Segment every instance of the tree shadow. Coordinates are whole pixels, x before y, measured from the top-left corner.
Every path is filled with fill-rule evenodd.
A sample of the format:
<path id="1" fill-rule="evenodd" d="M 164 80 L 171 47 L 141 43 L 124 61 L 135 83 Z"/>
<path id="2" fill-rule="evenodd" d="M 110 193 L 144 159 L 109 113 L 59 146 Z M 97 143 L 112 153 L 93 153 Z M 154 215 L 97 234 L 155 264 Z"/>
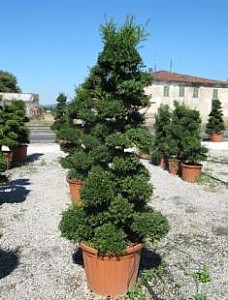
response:
<path id="1" fill-rule="evenodd" d="M 78 264 L 76 265 L 84 266 L 83 261 L 82 252 L 81 248 L 77 248 L 73 254 L 72 257 L 73 263 Z"/>
<path id="2" fill-rule="evenodd" d="M 29 179 L 18 179 L 7 182 L 6 182 L 0 185 L 0 205 L 4 203 L 20 203 L 24 201 L 25 201 L 26 198 L 30 191 L 26 187 L 31 184 L 30 183 Z"/>
<path id="3" fill-rule="evenodd" d="M 157 267 L 158 266 L 161 264 L 162 260 L 161 256 L 157 253 L 147 248 L 143 248 L 141 253 L 141 257 L 140 261 L 139 270 L 142 271 Z"/>
<path id="4" fill-rule="evenodd" d="M 162 257 L 157 253 L 153 251 L 148 248 L 143 248 L 142 250 L 140 263 L 139 270 L 139 274 L 146 270 L 152 269 L 153 268 L 157 268 L 162 262 Z M 164 298 L 160 298 L 153 289 L 151 285 L 146 281 L 144 279 L 143 283 L 151 297 L 150 299 L 157 300 L 165 300 Z"/>
<path id="5" fill-rule="evenodd" d="M 19 264 L 19 251 L 18 249 L 12 250 L 6 250 L 0 249 L 0 279 L 1 279 L 7 276 L 17 268 Z"/>
<path id="6" fill-rule="evenodd" d="M 11 163 L 13 168 L 21 167 L 23 165 L 27 165 L 34 162 L 40 158 L 40 157 L 44 155 L 43 153 L 32 153 L 34 154 L 27 155 L 26 160 L 22 161 L 12 161 L 12 163 Z"/>
<path id="7" fill-rule="evenodd" d="M 34 153 L 29 155 L 28 154 L 26 162 L 28 163 L 31 162 L 29 163 L 36 161 L 37 160 L 45 154 L 42 153 Z"/>

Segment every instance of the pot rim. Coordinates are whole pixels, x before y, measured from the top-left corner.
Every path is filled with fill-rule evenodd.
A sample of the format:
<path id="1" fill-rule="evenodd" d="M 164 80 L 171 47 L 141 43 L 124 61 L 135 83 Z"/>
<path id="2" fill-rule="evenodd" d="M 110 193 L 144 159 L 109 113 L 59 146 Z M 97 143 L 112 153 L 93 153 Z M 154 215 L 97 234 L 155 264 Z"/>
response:
<path id="1" fill-rule="evenodd" d="M 84 251 L 97 256 L 104 257 L 122 257 L 126 255 L 130 255 L 131 254 L 142 250 L 142 249 L 145 245 L 145 243 L 139 243 L 137 244 L 126 248 L 126 250 L 124 250 L 123 254 L 117 255 L 100 255 L 98 254 L 98 250 L 87 245 L 83 242 L 82 241 L 79 245 L 80 248 Z"/>

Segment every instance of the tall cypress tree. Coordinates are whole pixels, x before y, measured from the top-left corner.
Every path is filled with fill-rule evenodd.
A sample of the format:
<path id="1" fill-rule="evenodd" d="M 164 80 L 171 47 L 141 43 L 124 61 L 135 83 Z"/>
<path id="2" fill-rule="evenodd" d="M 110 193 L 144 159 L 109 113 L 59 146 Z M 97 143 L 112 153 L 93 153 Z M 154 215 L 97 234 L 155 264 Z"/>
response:
<path id="1" fill-rule="evenodd" d="M 121 254 L 127 246 L 145 241 L 148 236 L 152 241 L 161 237 L 169 229 L 165 217 L 146 206 L 152 195 L 152 187 L 149 181 L 149 173 L 140 161 L 137 154 L 126 149 L 135 146 L 140 147 L 140 136 L 143 130 L 142 125 L 145 117 L 139 112 L 141 108 L 146 107 L 149 103 L 149 98 L 145 95 L 144 88 L 151 83 L 151 75 L 143 71 L 143 63 L 137 47 L 146 36 L 144 28 L 135 24 L 133 18 L 128 18 L 122 27 L 118 28 L 112 21 L 101 27 L 102 40 L 104 45 L 102 52 L 98 56 L 97 64 L 90 71 L 89 76 L 78 90 L 75 100 L 76 117 L 82 120 L 84 139 L 82 144 L 84 149 L 92 145 L 90 153 L 92 163 L 92 167 L 88 177 L 85 181 L 81 194 L 84 206 L 71 208 L 64 213 L 60 226 L 63 236 L 75 241 L 84 241 L 98 250 L 100 254 Z"/>

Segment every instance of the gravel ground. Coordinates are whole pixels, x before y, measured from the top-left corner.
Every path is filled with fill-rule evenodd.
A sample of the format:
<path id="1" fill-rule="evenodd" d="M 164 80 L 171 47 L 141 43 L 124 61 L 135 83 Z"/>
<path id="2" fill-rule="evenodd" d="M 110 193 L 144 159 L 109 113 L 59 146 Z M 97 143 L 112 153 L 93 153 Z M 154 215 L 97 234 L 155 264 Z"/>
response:
<path id="1" fill-rule="evenodd" d="M 66 209 L 70 203 L 68 189 L 65 179 L 66 171 L 61 168 L 57 160 L 63 155 L 57 144 L 31 144 L 28 149 L 29 163 L 9 171 L 10 183 L 0 189 L 0 232 L 1 236 L 0 257 L 0 298 L 5 300 L 45 300 L 76 299 L 83 300 L 92 299 L 86 285 L 86 281 L 83 267 L 79 264 L 80 260 L 76 247 L 66 240 L 60 237 L 58 226 L 62 211 Z M 204 266 L 208 266 L 211 271 L 212 282 L 200 286 L 199 289 L 206 294 L 208 300 L 228 300 L 228 262 L 227 258 L 228 240 L 228 190 L 226 186 L 216 181 L 203 182 L 201 185 L 184 182 L 179 178 L 156 166 L 151 165 L 148 161 L 142 161 L 151 172 L 151 181 L 154 187 L 154 195 L 151 205 L 156 209 L 160 210 L 167 216 L 170 223 L 171 229 L 167 237 L 152 247 L 155 252 L 151 257 L 150 252 L 144 253 L 144 260 L 146 265 L 150 265 L 153 257 L 161 255 L 166 263 L 165 272 L 161 280 L 154 278 L 149 284 L 147 294 L 149 299 L 162 300 L 190 300 L 196 289 L 194 281 L 189 274 L 198 271 Z M 218 154 L 214 148 L 212 155 L 221 155 L 222 148 Z M 219 168 L 218 164 L 214 164 L 212 168 Z"/>

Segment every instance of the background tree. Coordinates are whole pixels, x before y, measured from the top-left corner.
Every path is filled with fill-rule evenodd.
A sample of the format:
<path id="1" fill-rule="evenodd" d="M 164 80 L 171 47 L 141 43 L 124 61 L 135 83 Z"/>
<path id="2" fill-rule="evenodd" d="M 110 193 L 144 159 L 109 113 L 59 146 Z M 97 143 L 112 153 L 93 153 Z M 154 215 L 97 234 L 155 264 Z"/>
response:
<path id="1" fill-rule="evenodd" d="M 0 92 L 7 93 L 20 93 L 21 91 L 20 87 L 17 84 L 17 78 L 12 74 L 6 71 L 1 71 L 0 69 Z"/>
<path id="2" fill-rule="evenodd" d="M 213 99 L 212 102 L 212 107 L 211 112 L 210 112 L 208 121 L 206 125 L 206 133 L 210 135 L 213 133 L 223 133 L 224 129 L 225 131 L 225 126 L 223 118 L 223 113 L 221 103 L 219 99 Z"/>
<path id="3" fill-rule="evenodd" d="M 52 126 L 52 129 L 56 131 L 59 131 L 61 127 L 65 125 L 66 121 L 66 113 L 67 101 L 67 97 L 64 93 L 60 93 L 56 100 L 57 104 L 55 109 L 54 122 Z"/>

